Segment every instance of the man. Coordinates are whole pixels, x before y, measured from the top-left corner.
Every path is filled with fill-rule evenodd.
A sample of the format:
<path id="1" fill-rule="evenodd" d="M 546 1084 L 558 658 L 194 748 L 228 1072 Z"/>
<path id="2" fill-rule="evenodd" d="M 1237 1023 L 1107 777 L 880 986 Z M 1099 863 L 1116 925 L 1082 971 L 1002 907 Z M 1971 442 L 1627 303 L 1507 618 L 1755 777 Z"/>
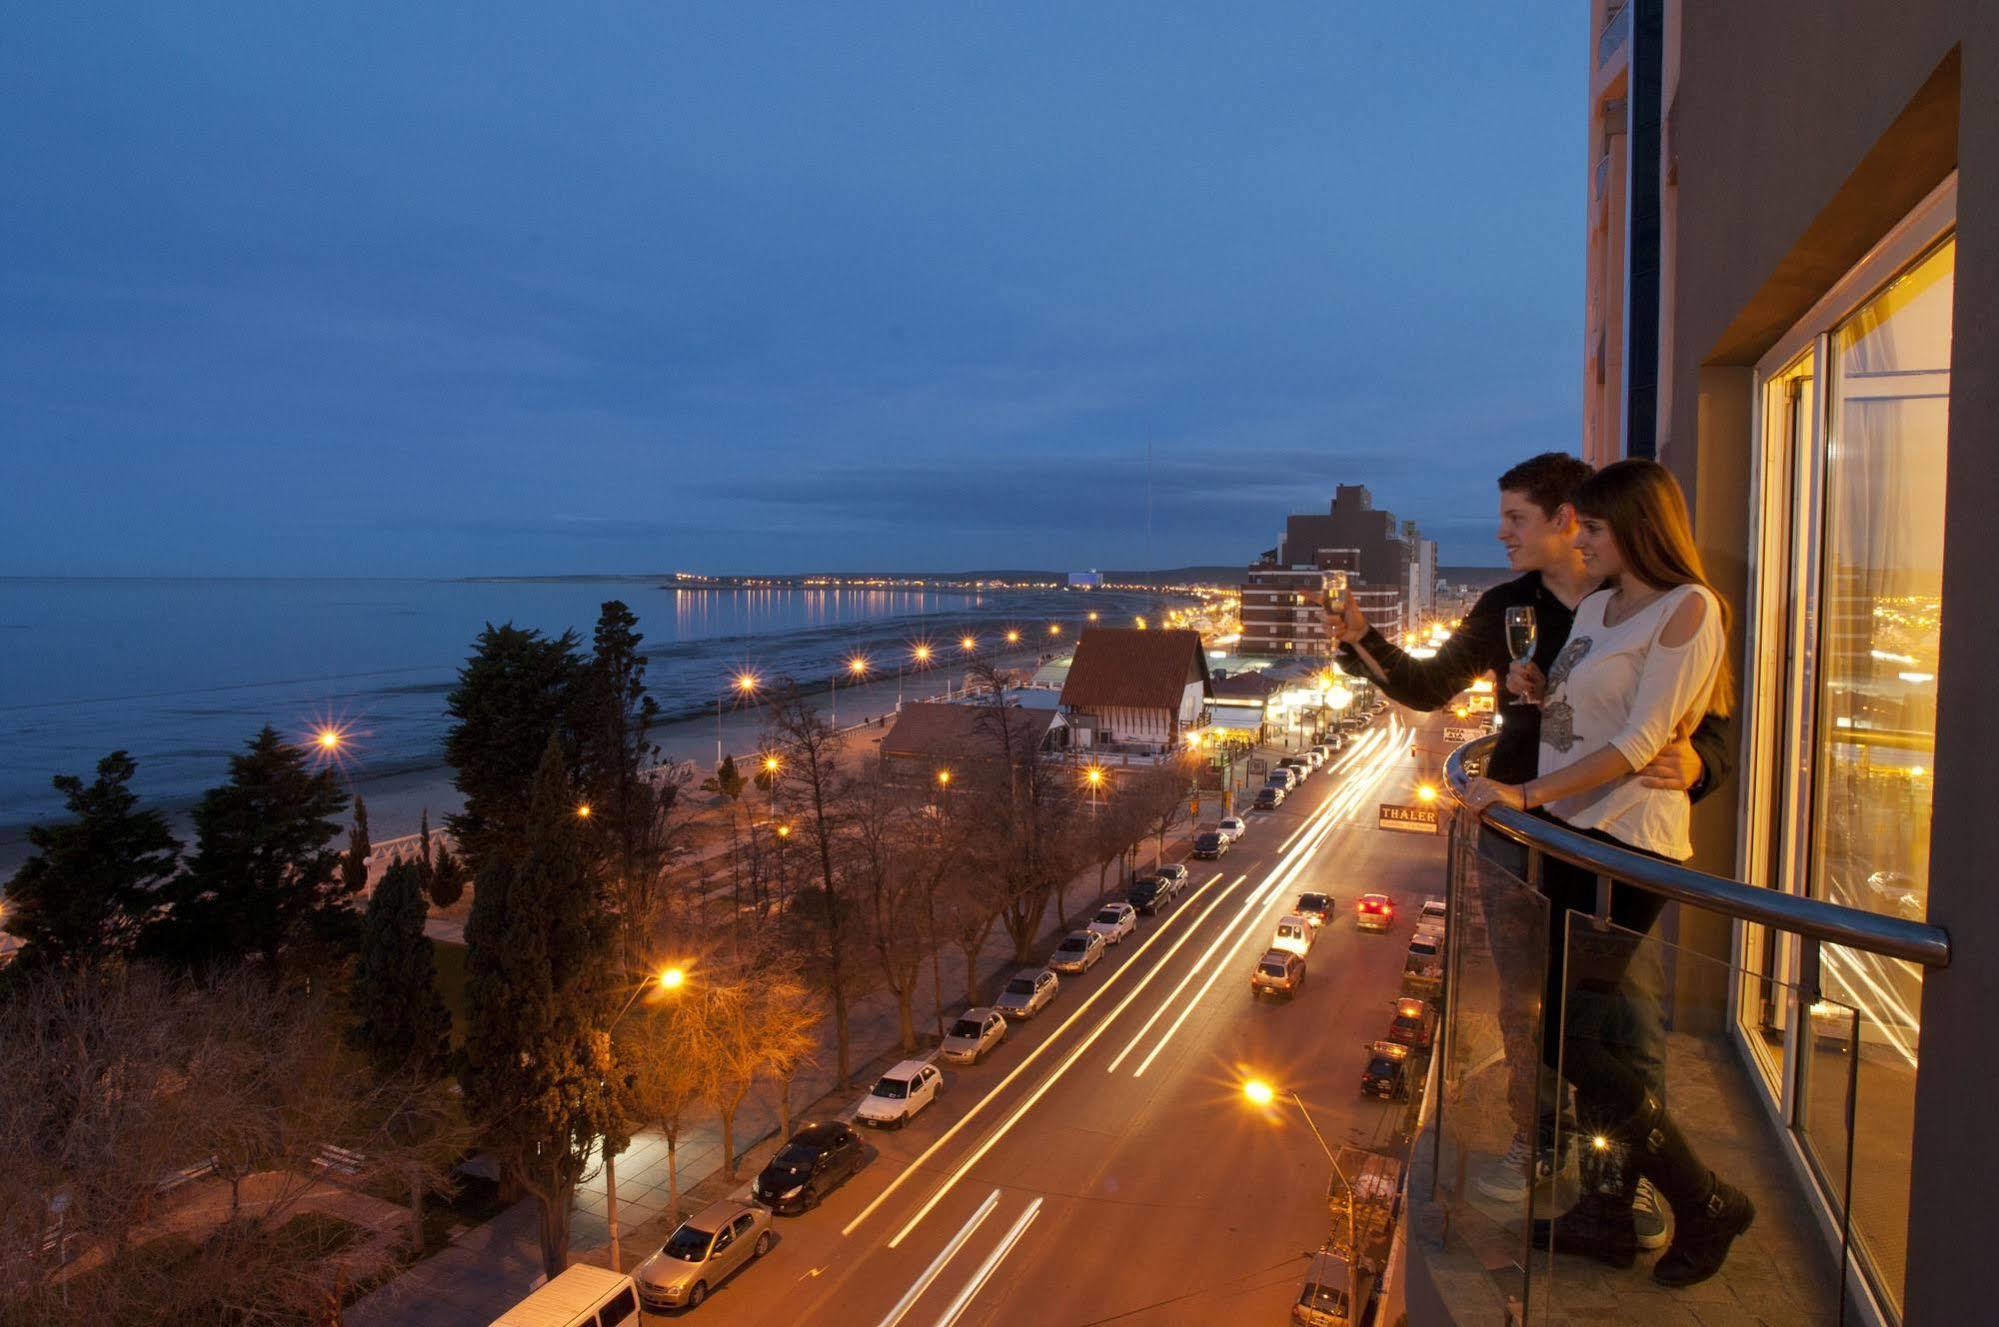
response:
<path id="1" fill-rule="evenodd" d="M 1537 776 L 1542 709 L 1507 690 L 1503 682 L 1514 660 L 1505 629 L 1508 608 L 1531 607 L 1537 632 L 1531 659 L 1544 677 L 1566 644 L 1578 604 L 1599 585 L 1586 571 L 1574 542 L 1578 524 L 1571 497 L 1593 470 L 1573 455 L 1550 451 L 1518 464 L 1501 476 L 1499 539 L 1518 578 L 1486 591 L 1432 659 L 1413 659 L 1371 627 L 1350 596 L 1327 610 L 1327 634 L 1340 645 L 1337 660 L 1344 672 L 1371 680 L 1392 699 L 1415 710 L 1435 711 L 1483 676 L 1493 677 L 1500 730 L 1485 772 L 1499 782 L 1527 781 Z M 1511 1149 L 1477 1181 L 1486 1195 L 1510 1202 L 1525 1198 L 1530 1158 L 1537 1180 L 1550 1177 L 1559 1165 L 1551 1144 L 1556 1087 L 1533 1048 L 1538 1001 L 1548 1005 L 1535 948 L 1544 943 L 1549 986 L 1558 992 L 1565 915 L 1534 903 L 1512 880 L 1526 876 L 1525 848 L 1489 831 L 1481 835 L 1481 854 L 1501 872 L 1486 871 L 1485 908 L 1500 972 L 1500 1021 L 1510 1063 L 1509 1106 L 1518 1129 Z M 1646 945 L 1614 1002 L 1612 1018 L 1593 1033 L 1612 1041 L 1655 1091 L 1663 1091 L 1664 1035 L 1660 993 L 1663 983 L 1654 946 Z M 1599 1231 L 1558 1230 L 1561 1247 L 1576 1253 L 1605 1248 L 1605 1260 L 1629 1264 L 1622 1252 L 1627 1238 L 1648 1249 L 1665 1245 L 1669 1234 L 1664 1208 L 1649 1183 L 1624 1173 L 1596 1176 L 1594 1186 L 1611 1190 L 1616 1227 L 1608 1240 L 1593 1239 Z M 1710 714 L 1691 737 L 1667 746 L 1638 776 L 1650 786 L 1688 791 L 1695 801 L 1726 779 L 1732 767 L 1729 721 Z"/>

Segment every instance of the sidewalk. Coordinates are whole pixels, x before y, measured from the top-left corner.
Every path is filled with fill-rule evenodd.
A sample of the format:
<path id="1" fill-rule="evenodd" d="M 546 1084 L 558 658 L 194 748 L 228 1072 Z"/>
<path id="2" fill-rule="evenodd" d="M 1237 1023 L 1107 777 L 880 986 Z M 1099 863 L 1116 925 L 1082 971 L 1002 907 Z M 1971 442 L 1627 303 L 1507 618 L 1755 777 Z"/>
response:
<path id="1" fill-rule="evenodd" d="M 348 1327 L 485 1327 L 528 1292 L 541 1275 L 537 1225 L 533 1200 L 524 1200 L 357 1302 L 343 1316 Z M 858 1100 L 871 1068 L 896 1053 L 898 1022 L 895 999 L 887 991 L 875 991 L 856 1001 L 849 1018 L 855 1086 L 835 1094 L 830 1023 L 821 1052 L 822 1067 L 803 1071 L 793 1082 L 794 1119 L 838 1113 Z M 617 1161 L 620 1231 L 626 1271 L 658 1246 L 668 1229 L 666 1144 L 659 1134 L 645 1131 Z M 683 1212 L 748 1183 L 755 1169 L 746 1161 L 738 1186 L 721 1182 L 720 1122 L 710 1115 L 688 1123 L 678 1149 Z M 604 1179 L 600 1167 L 578 1191 L 572 1227 L 571 1260 L 608 1264 L 608 1230 Z M 775 1086 L 760 1083 L 737 1114 L 735 1140 L 739 1155 L 771 1150 L 777 1119 Z M 1009 938 L 996 926 L 979 959 L 981 987 L 990 992 L 1016 967 Z M 1064 907 L 1072 927 L 1099 901 L 1097 870 L 1092 866 L 1064 887 Z M 961 1008 L 964 963 L 952 948 L 942 961 L 943 1012 L 947 1018 Z M 926 967 L 913 1009 L 919 1037 L 927 1041 L 937 1017 Z M 1061 930 L 1052 905 L 1032 949 L 1043 953 Z M 1183 855 L 1189 840 L 1185 829 L 1168 843 L 1168 859 Z M 1117 892 L 1122 882 L 1114 870 L 1105 879 L 1106 892 Z M 1150 840 L 1141 844 L 1140 861 L 1149 861 Z"/>

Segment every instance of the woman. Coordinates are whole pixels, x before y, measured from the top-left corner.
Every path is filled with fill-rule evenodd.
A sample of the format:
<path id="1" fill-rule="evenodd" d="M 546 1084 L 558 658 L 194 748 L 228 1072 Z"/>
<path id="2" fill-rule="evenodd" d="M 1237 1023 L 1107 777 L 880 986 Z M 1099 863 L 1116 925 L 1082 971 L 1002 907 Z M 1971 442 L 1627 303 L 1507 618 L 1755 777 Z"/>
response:
<path id="1" fill-rule="evenodd" d="M 1608 843 L 1677 862 L 1691 856 L 1689 799 L 1684 791 L 1646 786 L 1637 776 L 1665 746 L 1711 711 L 1726 715 L 1731 691 L 1725 657 L 1727 608 L 1708 583 L 1693 544 L 1685 500 L 1670 472 L 1649 460 L 1626 460 L 1603 468 L 1577 490 L 1578 546 L 1587 569 L 1605 585 L 1579 603 L 1570 636 L 1545 681 L 1532 665 L 1516 665 L 1506 684 L 1517 694 L 1544 701 L 1537 777 L 1520 786 L 1475 779 L 1466 798 L 1475 811 L 1497 803 L 1536 812 Z M 1690 1285 L 1713 1275 L 1755 1215 L 1751 1202 L 1704 1167 L 1629 1054 L 1623 988 L 1627 968 L 1665 903 L 1660 896 L 1620 885 L 1612 889 L 1610 930 L 1571 938 L 1567 913 L 1595 911 L 1595 877 L 1579 869 L 1551 862 L 1544 882 L 1554 904 L 1543 1048 L 1575 1089 L 1578 1115 L 1600 1149 L 1624 1152 L 1619 1193 L 1591 1192 L 1551 1228 L 1557 1247 L 1628 1267 L 1635 1256 L 1629 1196 L 1639 1177 L 1650 1180 L 1674 1210 L 1676 1233 L 1653 1273 L 1665 1285 Z M 1571 955 L 1565 979 L 1559 955 Z"/>

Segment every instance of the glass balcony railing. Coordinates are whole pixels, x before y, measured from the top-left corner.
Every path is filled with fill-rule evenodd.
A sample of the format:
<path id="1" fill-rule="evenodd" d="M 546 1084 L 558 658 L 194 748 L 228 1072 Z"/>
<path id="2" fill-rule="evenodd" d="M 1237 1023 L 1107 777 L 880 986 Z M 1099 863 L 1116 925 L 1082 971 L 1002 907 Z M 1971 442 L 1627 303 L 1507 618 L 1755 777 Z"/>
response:
<path id="1" fill-rule="evenodd" d="M 1651 1321 L 1871 1322 L 1896 1316 L 1909 1187 L 1905 1096 L 1878 1086 L 1882 1075 L 1915 1070 L 1895 1053 L 1910 1033 L 1878 1010 L 1827 997 L 1843 969 L 1919 969 L 1948 963 L 1949 939 L 1939 928 L 1713 877 L 1603 844 L 1544 819 L 1500 808 L 1480 819 L 1460 807 L 1451 824 L 1442 1023 L 1409 1190 L 1407 1299 L 1411 1323 Z M 1670 903 L 1767 928 L 1795 953 L 1784 981 L 1668 939 L 1691 928 L 1654 925 Z M 1730 1001 L 1750 983 L 1777 1017 L 1791 1089 L 1780 1103 L 1764 1094 L 1758 1060 L 1767 1048 L 1742 1046 Z M 1464 746 L 1445 763 L 1448 783 L 1459 791 L 1492 739 Z M 1741 1230 L 1718 1268 L 1708 1268 L 1691 1233 Z"/>
<path id="2" fill-rule="evenodd" d="M 1626 1 L 1607 19 L 1599 37 L 1597 56 L 1597 65 L 1599 69 L 1606 65 L 1630 39 L 1633 23 L 1632 5 Z"/>

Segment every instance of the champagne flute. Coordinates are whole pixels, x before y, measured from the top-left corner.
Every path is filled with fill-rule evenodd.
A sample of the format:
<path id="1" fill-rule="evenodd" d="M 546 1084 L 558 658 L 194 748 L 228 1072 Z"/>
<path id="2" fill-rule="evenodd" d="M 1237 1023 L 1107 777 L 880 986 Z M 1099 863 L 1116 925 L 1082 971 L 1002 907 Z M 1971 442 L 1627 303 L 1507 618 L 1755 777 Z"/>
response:
<path id="1" fill-rule="evenodd" d="M 1505 612 L 1505 627 L 1507 647 L 1514 663 L 1531 663 L 1537 640 L 1537 627 L 1534 607 L 1525 605 L 1508 607 Z M 1539 703 L 1522 697 L 1523 703 Z"/>

